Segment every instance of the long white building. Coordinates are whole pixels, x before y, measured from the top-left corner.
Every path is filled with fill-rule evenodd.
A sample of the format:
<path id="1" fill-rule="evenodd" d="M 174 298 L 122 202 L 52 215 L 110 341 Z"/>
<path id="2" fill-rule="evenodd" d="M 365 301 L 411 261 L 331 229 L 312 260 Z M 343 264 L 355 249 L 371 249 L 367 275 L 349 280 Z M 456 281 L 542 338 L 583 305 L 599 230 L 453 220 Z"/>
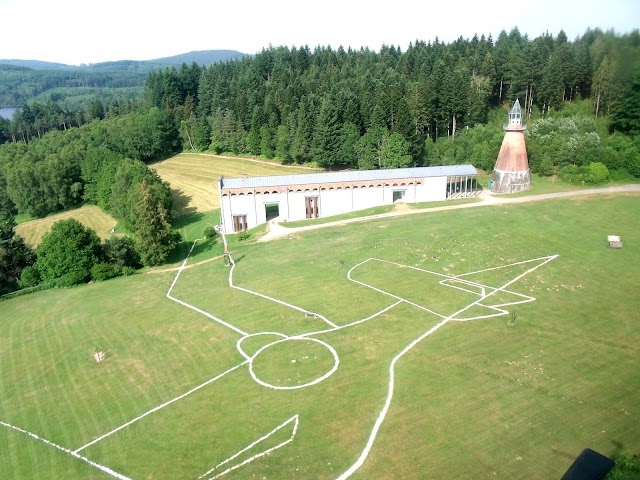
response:
<path id="1" fill-rule="evenodd" d="M 471 165 L 444 166 L 358 171 L 330 172 L 276 176 L 233 178 L 221 178 L 219 185 L 220 202 L 222 213 L 222 227 L 225 233 L 235 233 L 252 228 L 276 218 L 280 221 L 291 221 L 330 216 L 393 203 L 399 201 L 410 203 L 442 200 L 472 195 L 476 187 L 477 170 Z"/>

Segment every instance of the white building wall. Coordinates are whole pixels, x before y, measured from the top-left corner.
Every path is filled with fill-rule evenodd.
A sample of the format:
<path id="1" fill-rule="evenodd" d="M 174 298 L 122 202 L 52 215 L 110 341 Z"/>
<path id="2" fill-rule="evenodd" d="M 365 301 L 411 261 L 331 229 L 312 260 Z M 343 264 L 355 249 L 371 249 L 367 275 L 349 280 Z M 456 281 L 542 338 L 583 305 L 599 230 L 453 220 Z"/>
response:
<path id="1" fill-rule="evenodd" d="M 424 179 L 423 184 L 416 187 L 416 197 L 415 202 L 425 202 L 430 201 L 445 200 L 446 198 L 447 177 L 429 177 Z"/>
<path id="2" fill-rule="evenodd" d="M 223 220 L 225 227 L 225 233 L 234 233 L 233 226 L 233 221 L 232 217 L 236 215 L 246 215 L 249 228 L 252 228 L 257 225 L 256 212 L 254 200 L 254 195 L 236 195 L 232 196 L 222 196 L 222 206 Z"/>
<path id="3" fill-rule="evenodd" d="M 266 212 L 265 205 L 270 204 L 277 203 L 279 208 L 279 217 L 282 219 L 287 219 L 287 196 L 286 191 L 282 193 L 258 194 L 255 195 L 256 212 L 256 219 L 257 225 L 266 223 Z M 251 229 L 254 225 L 249 224 Z"/>
<path id="4" fill-rule="evenodd" d="M 232 217 L 236 215 L 246 215 L 248 227 L 253 228 L 258 225 L 266 223 L 265 203 L 279 203 L 279 217 L 281 221 L 291 221 L 302 220 L 306 218 L 306 197 L 319 197 L 319 217 L 325 217 L 393 203 L 393 191 L 404 190 L 403 201 L 408 203 L 446 200 L 447 176 L 424 178 L 421 185 L 397 185 L 342 189 L 273 193 L 266 194 L 222 196 L 222 203 L 221 207 L 225 229 L 225 233 L 234 233 Z"/>
<path id="5" fill-rule="evenodd" d="M 288 201 L 289 208 L 287 221 L 292 221 L 301 220 L 306 218 L 306 214 L 305 197 L 310 196 L 317 196 L 318 192 L 288 192 L 289 199 L 289 203 Z M 320 212 L 322 212 L 322 205 L 320 205 Z"/>
<path id="6" fill-rule="evenodd" d="M 384 204 L 383 195 L 383 187 L 363 187 L 359 188 L 353 189 L 353 210 L 361 210 Z"/>
<path id="7" fill-rule="evenodd" d="M 320 205 L 319 210 L 320 216 L 331 216 L 349 212 L 353 210 L 352 203 L 352 189 L 341 189 L 339 190 L 335 189 L 333 190 L 322 190 L 320 193 Z"/>

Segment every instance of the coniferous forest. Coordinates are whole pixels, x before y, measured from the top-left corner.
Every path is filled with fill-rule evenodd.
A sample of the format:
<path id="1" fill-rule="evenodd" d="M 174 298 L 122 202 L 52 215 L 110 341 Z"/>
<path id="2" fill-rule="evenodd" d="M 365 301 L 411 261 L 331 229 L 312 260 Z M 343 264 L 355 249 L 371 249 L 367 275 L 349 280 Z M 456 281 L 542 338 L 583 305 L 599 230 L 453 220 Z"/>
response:
<path id="1" fill-rule="evenodd" d="M 166 70 L 149 75 L 146 86 L 147 103 L 172 112 L 180 122 L 180 135 L 185 149 L 258 155 L 287 162 L 313 162 L 322 167 L 378 168 L 466 162 L 491 170 L 503 132 L 501 128 L 477 132 L 470 143 L 461 138 L 461 133 L 489 122 L 493 108 L 512 104 L 517 97 L 533 119 L 545 118 L 577 102 L 588 100 L 587 120 L 575 119 L 573 152 L 562 147 L 561 158 L 551 159 L 555 166 L 592 161 L 596 157 L 583 158 L 586 151 L 597 152 L 595 136 L 607 136 L 608 130 L 634 135 L 640 128 L 634 103 L 640 77 L 639 32 L 623 36 L 591 30 L 571 43 L 562 32 L 557 36 L 546 35 L 530 40 L 515 29 L 494 39 L 483 37 L 457 41 L 450 44 L 417 42 L 404 52 L 392 46 L 377 51 L 322 48 L 269 48 L 252 58 L 208 67 L 195 82 L 193 72 Z M 454 152 L 445 151 L 440 139 L 460 139 Z M 532 167 L 535 172 L 545 156 L 532 151 Z M 546 124 L 538 130 L 543 137 L 554 126 Z M 603 117 L 609 122 L 598 132 L 597 123 Z M 615 158 L 608 158 L 609 167 L 620 168 Z M 638 165 L 629 169 L 639 176 Z"/>
<path id="2" fill-rule="evenodd" d="M 479 36 L 450 43 L 417 41 L 405 50 L 389 45 L 378 51 L 324 47 L 268 47 L 257 54 L 204 67 L 195 63 L 151 71 L 147 77 L 142 98 L 127 100 L 93 97 L 77 110 L 64 109 L 54 101 L 25 103 L 11 121 L 0 120 L 0 209 L 6 221 L 2 242 L 14 241 L 11 224 L 15 215 L 43 216 L 87 203 L 97 204 L 121 221 L 138 239 L 141 261 L 146 264 L 162 263 L 177 239 L 169 233 L 171 204 L 170 188 L 144 165 L 183 150 L 257 156 L 289 163 L 310 163 L 327 169 L 344 168 L 368 169 L 467 163 L 491 171 L 500 147 L 507 110 L 518 98 L 527 115 L 527 144 L 532 172 L 542 175 L 559 175 L 570 181 L 597 181 L 640 178 L 640 34 L 636 31 L 623 35 L 591 29 L 572 41 L 563 32 L 531 39 L 514 29 L 494 38 Z M 153 229 L 139 218 L 162 217 Z M 18 285 L 19 269 L 13 274 L 13 285 Z"/>

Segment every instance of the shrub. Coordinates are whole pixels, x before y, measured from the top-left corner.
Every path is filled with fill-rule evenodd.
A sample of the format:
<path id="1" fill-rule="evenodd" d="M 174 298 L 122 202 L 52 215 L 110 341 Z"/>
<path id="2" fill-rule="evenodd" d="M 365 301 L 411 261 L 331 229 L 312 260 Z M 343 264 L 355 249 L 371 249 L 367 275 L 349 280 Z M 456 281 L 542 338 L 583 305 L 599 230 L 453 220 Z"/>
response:
<path id="1" fill-rule="evenodd" d="M 575 165 L 567 165 L 560 170 L 560 179 L 568 183 L 576 184 L 584 182 L 584 177 L 585 177 L 583 169 L 582 169 Z"/>
<path id="2" fill-rule="evenodd" d="M 600 162 L 593 162 L 586 166 L 579 167 L 575 165 L 568 165 L 562 168 L 560 172 L 560 178 L 564 181 L 574 184 L 581 183 L 587 183 L 598 184 L 607 182 L 609 179 L 609 172 L 606 166 Z"/>
<path id="3" fill-rule="evenodd" d="M 94 281 L 104 281 L 122 275 L 122 268 L 118 265 L 106 263 L 99 263 L 94 265 L 91 269 L 91 275 Z"/>
<path id="4" fill-rule="evenodd" d="M 72 271 L 52 280 L 51 282 L 53 286 L 63 288 L 70 287 L 84 283 L 89 279 L 82 272 Z"/>
<path id="5" fill-rule="evenodd" d="M 603 163 L 599 162 L 591 162 L 587 168 L 586 182 L 597 184 L 607 182 L 609 179 L 609 172 L 607 168 Z"/>
<path id="6" fill-rule="evenodd" d="M 124 276 L 128 276 L 132 275 L 136 273 L 136 269 L 130 266 L 126 266 L 122 268 L 122 275 Z"/>
<path id="7" fill-rule="evenodd" d="M 613 181 L 627 181 L 631 182 L 636 181 L 636 178 L 632 175 L 624 168 L 614 169 L 610 170 L 610 179 Z"/>
<path id="8" fill-rule="evenodd" d="M 36 266 L 27 266 L 22 270 L 20 280 L 20 284 L 22 288 L 26 288 L 33 287 L 41 283 L 41 278 L 40 273 Z"/>
<path id="9" fill-rule="evenodd" d="M 250 233 L 246 231 L 242 231 L 237 234 L 237 237 L 239 241 L 243 241 L 249 238 L 250 237 Z"/>
<path id="10" fill-rule="evenodd" d="M 104 248 L 104 255 L 107 262 L 122 267 L 129 266 L 135 268 L 139 268 L 141 265 L 139 256 L 135 248 L 135 242 L 131 237 L 125 236 L 114 236 L 105 241 L 103 248 Z"/>
<path id="11" fill-rule="evenodd" d="M 210 226 L 209 226 L 204 229 L 204 237 L 208 239 L 214 238 L 217 234 L 217 233 L 214 227 Z"/>
<path id="12" fill-rule="evenodd" d="M 555 174 L 555 167 L 552 161 L 548 155 L 545 155 L 542 159 L 538 168 L 538 173 L 543 176 L 550 176 Z"/>

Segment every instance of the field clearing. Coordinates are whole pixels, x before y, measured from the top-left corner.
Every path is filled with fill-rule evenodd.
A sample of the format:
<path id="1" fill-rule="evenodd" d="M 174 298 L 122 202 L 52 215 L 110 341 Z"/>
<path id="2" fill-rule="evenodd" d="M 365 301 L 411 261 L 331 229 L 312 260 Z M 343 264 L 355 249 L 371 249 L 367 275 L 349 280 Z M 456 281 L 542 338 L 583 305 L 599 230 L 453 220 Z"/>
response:
<path id="1" fill-rule="evenodd" d="M 263 176 L 282 175 L 320 171 L 306 167 L 282 165 L 265 161 L 228 157 L 223 157 L 207 154 L 183 153 L 169 159 L 150 165 L 160 177 L 171 185 L 174 196 L 176 214 L 199 212 L 203 213 L 219 208 L 218 182 L 221 176 L 232 178 L 247 176 Z"/>
<path id="2" fill-rule="evenodd" d="M 300 233 L 288 240 L 252 244 L 232 241 L 233 272 L 220 259 L 176 272 L 127 277 L 66 290 L 50 290 L 0 302 L 0 450 L 7 461 L 0 463 L 0 479 L 111 478 L 89 464 L 7 425 L 28 431 L 131 479 L 260 478 L 337 478 L 350 471 L 354 479 L 421 478 L 560 478 L 585 446 L 610 456 L 619 449 L 636 454 L 640 449 L 639 373 L 640 337 L 637 273 L 640 269 L 640 195 L 611 196 L 604 198 L 563 199 L 516 205 L 502 205 L 390 218 Z M 606 246 L 606 234 L 621 234 L 625 247 L 617 251 Z M 478 317 L 499 307 L 518 316 Z M 104 362 L 91 360 L 97 347 L 107 352 Z"/>
<path id="3" fill-rule="evenodd" d="M 21 236 L 28 245 L 34 248 L 41 242 L 42 238 L 51 228 L 55 222 L 71 218 L 74 218 L 87 227 L 93 229 L 102 240 L 108 239 L 112 235 L 111 231 L 116 227 L 117 221 L 98 207 L 94 205 L 85 205 L 85 206 L 72 210 L 53 215 L 40 219 L 33 220 L 19 224 L 15 229 L 17 234 Z"/>

